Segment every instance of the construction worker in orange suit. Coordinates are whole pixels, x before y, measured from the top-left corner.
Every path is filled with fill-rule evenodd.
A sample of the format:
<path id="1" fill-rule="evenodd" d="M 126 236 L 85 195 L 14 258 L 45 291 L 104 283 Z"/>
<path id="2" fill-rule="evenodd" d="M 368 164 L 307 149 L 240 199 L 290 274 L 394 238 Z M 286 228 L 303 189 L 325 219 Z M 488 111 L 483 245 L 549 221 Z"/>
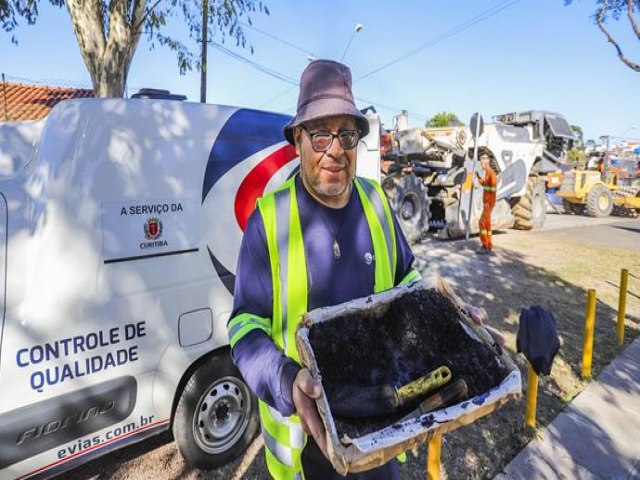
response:
<path id="1" fill-rule="evenodd" d="M 483 187 L 483 210 L 479 221 L 480 237 L 482 245 L 477 254 L 492 254 L 492 241 L 491 218 L 492 211 L 495 205 L 496 200 L 497 178 L 495 171 L 491 168 L 489 155 L 483 153 L 480 157 L 481 164 L 485 172 L 485 177 L 483 178 L 476 172 L 479 182 Z"/>

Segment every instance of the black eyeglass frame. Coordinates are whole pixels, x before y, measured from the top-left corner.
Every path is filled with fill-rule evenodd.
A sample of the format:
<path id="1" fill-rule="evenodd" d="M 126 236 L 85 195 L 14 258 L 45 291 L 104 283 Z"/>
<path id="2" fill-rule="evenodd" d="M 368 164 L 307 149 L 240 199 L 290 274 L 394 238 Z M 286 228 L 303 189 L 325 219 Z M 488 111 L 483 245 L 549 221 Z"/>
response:
<path id="1" fill-rule="evenodd" d="M 344 150 L 350 150 L 356 148 L 361 138 L 361 131 L 358 129 L 348 129 L 342 130 L 336 133 L 325 130 L 309 130 L 305 125 L 301 124 L 299 126 L 309 135 L 311 142 L 312 149 L 317 153 L 322 153 L 328 151 L 331 147 L 335 138 L 337 138 L 341 146 Z M 331 136 L 331 140 L 325 149 L 317 149 L 315 143 L 315 137 L 320 134 Z M 349 147 L 345 146 L 341 137 L 342 134 L 356 132 L 356 139 L 354 145 Z"/>

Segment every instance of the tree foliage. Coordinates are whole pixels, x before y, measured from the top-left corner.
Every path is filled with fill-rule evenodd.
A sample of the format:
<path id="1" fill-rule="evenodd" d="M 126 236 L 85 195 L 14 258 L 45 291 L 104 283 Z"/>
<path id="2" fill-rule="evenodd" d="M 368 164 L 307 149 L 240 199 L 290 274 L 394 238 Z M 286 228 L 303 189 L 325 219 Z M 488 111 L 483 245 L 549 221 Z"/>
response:
<path id="1" fill-rule="evenodd" d="M 441 127 L 458 126 L 463 124 L 459 119 L 455 113 L 443 111 L 438 113 L 427 121 L 427 127 Z"/>
<path id="2" fill-rule="evenodd" d="M 576 166 L 583 166 L 586 161 L 586 155 L 583 149 L 576 148 L 572 148 L 567 155 L 567 162 L 570 164 L 576 164 Z"/>
<path id="3" fill-rule="evenodd" d="M 580 147 L 584 145 L 584 136 L 583 131 L 581 127 L 577 125 L 571 125 L 571 129 L 575 134 L 577 138 L 577 146 Z"/>
<path id="4" fill-rule="evenodd" d="M 640 60 L 636 61 L 632 61 L 624 54 L 622 49 L 618 42 L 610 33 L 606 27 L 607 20 L 611 19 L 618 21 L 625 16 L 640 43 L 640 27 L 638 24 L 640 20 L 640 0 L 596 0 L 598 6 L 593 16 L 594 23 L 596 23 L 607 39 L 614 47 L 620 60 L 627 66 L 635 71 L 640 72 Z M 566 6 L 571 4 L 573 0 L 564 0 Z"/>
<path id="5" fill-rule="evenodd" d="M 203 0 L 48 0 L 50 4 L 58 7 L 67 6 L 83 59 L 90 74 L 96 95 L 103 97 L 119 97 L 123 95 L 130 66 L 141 36 L 146 36 L 152 49 L 159 45 L 167 47 L 175 52 L 180 73 L 201 68 L 199 56 L 192 49 L 201 37 Z M 244 19 L 251 25 L 250 14 L 256 12 L 269 14 L 267 6 L 260 0 L 210 0 L 208 4 L 209 20 L 207 27 L 208 38 L 220 38 L 222 42 L 231 39 L 238 46 L 246 47 L 247 43 L 241 24 Z M 35 23 L 39 15 L 39 6 L 42 0 L 0 0 L 0 23 L 3 29 L 12 34 L 12 42 L 16 43 L 15 32 L 22 19 L 30 25 Z M 167 25 L 172 21 L 185 22 L 191 44 L 168 33 Z"/>

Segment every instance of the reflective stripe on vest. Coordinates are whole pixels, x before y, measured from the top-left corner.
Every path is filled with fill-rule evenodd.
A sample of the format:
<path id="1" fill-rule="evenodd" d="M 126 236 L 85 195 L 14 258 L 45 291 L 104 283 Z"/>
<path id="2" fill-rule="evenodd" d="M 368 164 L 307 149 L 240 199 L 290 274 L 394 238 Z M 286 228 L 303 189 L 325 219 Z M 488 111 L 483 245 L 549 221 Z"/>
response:
<path id="1" fill-rule="evenodd" d="M 272 274 L 273 296 L 273 317 L 271 321 L 271 337 L 287 356 L 300 363 L 300 358 L 295 346 L 295 330 L 307 308 L 307 272 L 304 245 L 296 196 L 295 176 L 277 190 L 258 200 L 258 206 L 264 225 Z M 376 293 L 394 287 L 394 282 L 397 256 L 394 225 L 388 203 L 379 185 L 366 179 L 356 178 L 354 182 L 370 230 L 374 254 L 374 289 Z M 284 417 L 265 403 L 259 400 L 260 419 L 265 440 L 267 465 L 270 473 L 275 479 L 302 479 L 301 452 L 306 440 L 298 416 Z"/>
<path id="2" fill-rule="evenodd" d="M 233 348 L 237 342 L 239 340 L 250 331 L 256 329 L 262 329 L 267 335 L 271 336 L 271 321 L 266 318 L 259 317 L 255 315 L 245 313 L 236 316 L 228 322 L 227 329 L 231 348 Z"/>
<path id="3" fill-rule="evenodd" d="M 422 279 L 420 273 L 416 270 L 412 268 L 407 274 L 401 281 L 398 285 L 406 285 L 417 281 Z"/>
<path id="4" fill-rule="evenodd" d="M 492 186 L 484 186 L 484 191 L 494 192 L 496 191 L 496 187 Z"/>
<path id="5" fill-rule="evenodd" d="M 372 236 L 372 240 L 374 252 L 375 266 L 374 293 L 377 293 L 393 287 L 397 260 L 394 225 L 391 217 L 391 213 L 388 203 L 380 186 L 365 179 L 356 178 L 355 183 Z"/>
<path id="6" fill-rule="evenodd" d="M 306 441 L 304 432 L 297 416 L 283 417 L 279 412 L 260 400 L 259 407 L 262 433 L 265 443 L 265 449 L 268 469 L 273 477 L 277 479 L 295 480 L 302 479 L 301 453 Z"/>

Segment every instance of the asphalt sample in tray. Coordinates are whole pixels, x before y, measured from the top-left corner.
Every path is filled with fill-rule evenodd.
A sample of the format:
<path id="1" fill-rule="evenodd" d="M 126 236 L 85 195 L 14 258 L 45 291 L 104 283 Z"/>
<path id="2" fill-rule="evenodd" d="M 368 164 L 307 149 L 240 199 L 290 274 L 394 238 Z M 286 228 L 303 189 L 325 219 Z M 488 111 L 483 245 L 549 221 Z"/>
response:
<path id="1" fill-rule="evenodd" d="M 479 395 L 498 385 L 507 375 L 507 368 L 500 360 L 496 352 L 486 345 L 472 339 L 458 322 L 459 314 L 457 308 L 451 300 L 434 289 L 415 291 L 392 300 L 387 311 L 382 306 L 371 311 L 364 311 L 338 317 L 311 325 L 309 332 L 309 341 L 312 347 L 330 405 L 337 392 L 346 385 L 367 387 L 385 385 L 400 387 L 443 365 L 451 370 L 452 380 L 464 379 L 468 387 L 468 399 Z M 415 408 L 415 403 L 389 414 L 359 418 L 347 418 L 333 415 L 339 439 L 345 434 L 352 438 L 357 438 L 391 425 Z"/>

